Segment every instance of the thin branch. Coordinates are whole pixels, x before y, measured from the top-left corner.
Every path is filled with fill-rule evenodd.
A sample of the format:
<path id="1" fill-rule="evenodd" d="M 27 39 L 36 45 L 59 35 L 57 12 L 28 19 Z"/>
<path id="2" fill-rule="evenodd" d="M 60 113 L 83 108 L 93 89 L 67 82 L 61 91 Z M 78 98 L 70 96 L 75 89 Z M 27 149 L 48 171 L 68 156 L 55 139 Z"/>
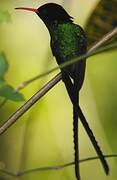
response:
<path id="1" fill-rule="evenodd" d="M 35 94 L 22 106 L 14 113 L 10 116 L 8 120 L 1 126 L 0 131 L 0 135 L 4 133 L 11 125 L 15 123 L 16 120 L 20 117 L 34 104 L 43 96 L 56 84 L 61 80 L 61 73 L 58 74 L 43 87 Z"/>
<path id="2" fill-rule="evenodd" d="M 62 63 L 62 64 L 42 73 L 31 79 L 23 82 L 20 84 L 19 85 L 16 89 L 17 91 L 22 89 L 26 87 L 28 85 L 36 80 L 41 78 L 59 69 L 61 69 L 70 65 L 76 62 L 87 58 L 97 54 L 102 53 L 106 51 L 113 50 L 111 49 L 117 48 L 117 42 L 114 43 L 110 44 L 104 47 L 98 48 L 99 49 L 95 49 L 93 48 L 97 46 L 95 46 L 90 49 L 89 50 L 86 54 L 80 56 L 72 59 L 66 62 Z"/>
<path id="3" fill-rule="evenodd" d="M 21 83 L 16 87 L 16 91 L 19 91 L 23 89 L 30 84 L 35 81 L 39 79 L 40 78 L 40 74 L 38 74 L 38 75 L 32 78 Z"/>
<path id="4" fill-rule="evenodd" d="M 14 124 L 17 120 L 18 119 L 27 111 L 43 96 L 52 88 L 61 80 L 61 73 L 58 74 L 43 87 L 35 94 L 22 106 L 14 113 L 10 116 L 6 122 L 0 127 L 0 135 L 4 133 L 10 126 Z M 111 38 L 115 35 L 117 34 L 117 28 L 115 28 L 115 29 L 106 35 L 91 48 L 88 51 L 87 55 L 85 55 L 85 57 L 95 53 L 94 51 L 99 51 L 101 50 L 96 50 L 100 47 Z M 84 55 L 81 57 L 84 58 Z M 78 61 L 80 59 L 78 58 L 77 58 Z M 76 58 L 75 61 L 76 62 Z M 47 74 L 46 72 L 45 74 Z M 73 64 L 73 61 L 72 62 Z M 63 68 L 63 65 L 62 66 Z M 42 78 L 42 75 L 41 76 Z"/>
<path id="5" fill-rule="evenodd" d="M 105 35 L 104 36 L 104 37 L 99 40 L 99 41 L 94 44 L 90 50 L 91 51 L 92 51 L 100 47 L 106 43 L 113 37 L 117 35 L 117 28 L 116 26 L 113 30 Z"/>
<path id="6" fill-rule="evenodd" d="M 89 49 L 88 53 L 92 52 L 100 47 L 110 40 L 113 36 L 117 35 L 117 28 L 116 28 L 107 34 L 97 42 Z M 31 83 L 38 79 L 40 79 L 43 75 L 44 74 L 46 73 L 42 73 L 43 74 L 40 74 L 30 79 L 23 82 L 17 86 L 16 90 L 18 91 L 24 88 L 30 84 Z M 49 72 L 45 72 L 47 73 Z"/>
<path id="7" fill-rule="evenodd" d="M 39 172 L 42 171 L 58 170 L 60 170 L 74 165 L 74 162 L 70 162 L 62 165 L 50 166 L 37 168 L 26 170 L 22 172 L 17 173 L 13 173 L 6 170 L 0 169 L 0 172 L 7 175 L 14 177 L 21 177 L 28 174 L 33 173 Z M 88 161 L 98 160 L 97 159 L 99 160 L 99 157 L 97 156 L 93 157 L 90 157 L 79 160 L 79 163 L 86 163 Z M 104 155 L 105 158 L 112 158 L 117 157 L 117 154 L 113 154 L 109 155 Z"/>
<path id="8" fill-rule="evenodd" d="M 102 53 L 106 51 L 113 50 L 111 49 L 117 48 L 117 44 L 116 42 L 111 44 L 110 44 L 104 47 L 100 48 L 96 50 L 93 50 L 95 51 L 90 53 L 89 51 L 87 54 L 85 54 L 71 60 L 68 62 L 63 63 L 59 66 L 54 67 L 54 68 L 47 71 L 32 78 L 21 83 L 15 88 L 16 92 L 17 92 L 23 89 L 30 84 L 35 81 L 55 71 L 61 68 L 61 69 L 76 62 L 80 60 L 84 60 L 82 59 L 87 58 L 97 54 Z M 8 100 L 9 99 L 5 99 L 0 105 L 0 108 L 4 106 Z"/>
<path id="9" fill-rule="evenodd" d="M 18 173 L 18 176 L 22 176 L 30 173 L 42 171 L 55 170 L 60 170 L 68 167 L 74 165 L 74 162 L 70 162 L 65 164 L 57 166 L 52 166 L 44 167 L 36 168 L 28 170 L 27 170 L 23 172 Z M 93 157 L 90 157 L 79 160 L 79 163 L 86 163 L 88 161 L 98 160 L 97 159 L 99 160 L 99 157 L 97 156 Z M 105 158 L 110 158 L 117 157 L 117 154 L 112 154 L 114 155 L 104 155 Z"/>

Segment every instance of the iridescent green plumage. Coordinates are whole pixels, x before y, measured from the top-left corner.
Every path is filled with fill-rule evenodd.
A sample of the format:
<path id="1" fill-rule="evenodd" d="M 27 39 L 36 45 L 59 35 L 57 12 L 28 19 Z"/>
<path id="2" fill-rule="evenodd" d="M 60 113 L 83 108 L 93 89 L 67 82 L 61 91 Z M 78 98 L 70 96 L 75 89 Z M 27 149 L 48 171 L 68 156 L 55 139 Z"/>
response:
<path id="1" fill-rule="evenodd" d="M 55 29 L 52 36 L 53 44 L 55 41 L 55 45 L 54 50 L 56 47 L 56 54 L 59 54 L 59 57 L 63 59 L 63 61 L 65 61 L 78 55 L 82 53 L 83 49 L 84 45 L 85 46 L 85 50 L 83 51 L 86 51 L 86 37 L 84 32 L 81 28 L 81 27 L 75 24 L 71 23 L 65 23 L 63 24 L 59 24 Z M 57 40 L 57 44 L 56 46 L 56 42 Z M 54 44 L 53 45 L 54 47 Z"/>
<path id="2" fill-rule="evenodd" d="M 56 58 L 58 64 L 60 65 L 60 64 L 72 59 L 82 54 L 85 54 L 86 52 L 87 46 L 87 42 L 85 34 L 82 28 L 78 25 L 71 23 L 73 22 L 68 22 L 66 23 L 61 23 L 57 25 L 54 26 L 54 28 L 51 28 L 52 33 L 51 38 L 51 46 L 53 54 Z M 64 71 L 67 71 L 68 75 L 69 75 L 73 78 L 77 78 L 84 77 L 85 65 L 85 60 L 76 63 L 68 67 L 64 68 Z M 83 80 L 82 78 L 82 82 L 83 84 Z M 80 87 L 79 88 L 80 90 Z"/>

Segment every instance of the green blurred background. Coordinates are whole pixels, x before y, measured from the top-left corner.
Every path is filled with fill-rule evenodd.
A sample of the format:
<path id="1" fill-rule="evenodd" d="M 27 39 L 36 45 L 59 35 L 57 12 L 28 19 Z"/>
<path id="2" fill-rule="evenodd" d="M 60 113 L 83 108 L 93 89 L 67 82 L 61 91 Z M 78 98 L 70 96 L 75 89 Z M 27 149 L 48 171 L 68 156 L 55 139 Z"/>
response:
<path id="1" fill-rule="evenodd" d="M 35 105 L 14 125 L 0 137 L 0 167 L 15 173 L 29 169 L 47 166 L 58 165 L 73 161 L 73 147 L 72 106 L 65 89 L 64 85 L 61 81 Z M 10 65 L 9 70 L 6 76 L 7 81 L 13 86 L 16 87 L 19 83 L 31 78 L 55 66 L 56 62 L 52 56 L 49 44 L 49 34 L 45 26 L 39 18 L 35 14 L 28 12 L 17 12 L 13 9 L 19 6 L 34 7 L 38 7 L 50 1 L 38 0 L 24 0 L 20 1 L 10 0 L 0 0 L 0 12 L 6 12 L 4 22 L 0 21 L 0 51 L 4 51 Z M 117 80 L 117 60 L 116 62 L 117 52 L 111 51 L 88 59 L 87 64 L 86 79 L 80 94 L 80 103 L 87 119 L 105 155 L 106 154 L 117 153 L 117 145 L 116 140 L 117 132 L 116 128 L 117 87 L 116 78 Z M 85 26 L 88 19 L 91 13 L 99 1 L 97 0 L 75 0 L 59 1 L 52 1 L 63 5 L 66 10 L 75 18 L 75 23 Z M 110 166 L 110 174 L 107 178 L 104 173 L 101 165 L 98 160 L 84 163 L 80 165 L 82 180 L 89 180 L 93 179 L 98 180 L 117 180 L 117 173 L 116 169 L 117 161 L 114 157 L 113 159 L 107 159 Z M 2 174 L 0 174 L 0 180 L 18 179 L 25 180 L 53 180 L 75 180 L 73 165 L 71 167 L 60 170 L 33 173 L 17 178 Z M 95 156 L 95 152 L 82 126 L 80 125 L 79 135 L 80 143 L 80 159 L 91 156 Z M 30 97 L 58 72 L 56 72 L 36 81 L 21 91 L 27 100 Z M 0 123 L 4 123 L 2 122 L 19 107 L 24 103 L 20 102 L 7 101 L 7 102 L 0 110 Z"/>

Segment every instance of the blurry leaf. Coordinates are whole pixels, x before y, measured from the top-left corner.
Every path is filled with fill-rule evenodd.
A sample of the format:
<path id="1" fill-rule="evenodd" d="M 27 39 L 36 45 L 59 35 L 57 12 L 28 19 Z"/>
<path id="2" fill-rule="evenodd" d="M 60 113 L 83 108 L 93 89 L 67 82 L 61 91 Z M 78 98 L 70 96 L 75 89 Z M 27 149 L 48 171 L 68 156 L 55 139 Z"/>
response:
<path id="1" fill-rule="evenodd" d="M 6 84 L 5 80 L 0 79 L 0 88 L 4 86 L 4 84 Z"/>
<path id="2" fill-rule="evenodd" d="M 5 74 L 8 70 L 9 66 L 8 62 L 4 53 L 2 52 L 0 55 L 0 96 L 5 97 L 7 99 L 15 101 L 23 101 L 24 99 L 24 97 L 21 93 L 17 92 L 16 91 L 14 88 L 7 84 L 5 80 L 4 79 Z"/>
<path id="3" fill-rule="evenodd" d="M 8 62 L 4 53 L 2 52 L 0 55 L 0 78 L 3 78 L 8 69 L 9 65 L 8 66 Z"/>
<path id="4" fill-rule="evenodd" d="M 9 12 L 8 11 L 4 11 L 0 10 L 0 23 L 6 22 L 10 22 L 11 20 L 11 16 Z"/>
<path id="5" fill-rule="evenodd" d="M 24 96 L 20 93 L 15 91 L 11 86 L 6 84 L 7 85 L 3 85 L 0 89 L 0 96 L 4 97 L 10 100 L 17 101 L 24 101 Z"/>
<path id="6" fill-rule="evenodd" d="M 117 0 L 113 0 L 109 1 L 105 0 L 101 0 L 95 8 L 89 18 L 87 22 L 86 27 L 85 29 L 87 33 L 88 41 L 89 45 L 92 44 L 98 40 L 104 35 L 113 29 L 117 26 Z M 117 39 L 113 39 L 116 41 Z"/>

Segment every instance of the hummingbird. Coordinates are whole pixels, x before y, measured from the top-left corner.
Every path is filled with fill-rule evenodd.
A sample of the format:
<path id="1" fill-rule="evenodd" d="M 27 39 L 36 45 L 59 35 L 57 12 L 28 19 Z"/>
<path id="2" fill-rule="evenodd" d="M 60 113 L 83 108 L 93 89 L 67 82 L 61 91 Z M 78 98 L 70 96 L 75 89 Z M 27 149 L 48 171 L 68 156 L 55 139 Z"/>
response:
<path id="1" fill-rule="evenodd" d="M 49 32 L 50 36 L 50 45 L 52 52 L 52 53 L 56 60 L 59 66 L 63 63 L 67 62 L 72 59 L 84 54 L 87 52 L 87 38 L 83 28 L 73 22 L 73 17 L 71 17 L 61 5 L 54 3 L 47 3 L 36 9 L 32 8 L 22 7 L 14 8 L 17 9 L 22 10 L 31 11 L 37 14 L 39 18 L 43 21 Z M 83 59 L 71 65 L 69 65 L 63 68 L 61 68 L 62 80 L 64 83 L 70 99 L 73 106 L 73 128 L 74 154 L 75 171 L 76 179 L 80 180 L 79 155 L 78 131 L 78 122 L 79 116 L 84 122 L 85 129 L 88 133 L 89 131 L 89 136 L 100 159 L 107 175 L 109 173 L 109 169 L 108 165 L 100 148 L 85 118 L 79 105 L 79 93 L 82 87 L 84 80 L 85 77 L 86 59 Z"/>

